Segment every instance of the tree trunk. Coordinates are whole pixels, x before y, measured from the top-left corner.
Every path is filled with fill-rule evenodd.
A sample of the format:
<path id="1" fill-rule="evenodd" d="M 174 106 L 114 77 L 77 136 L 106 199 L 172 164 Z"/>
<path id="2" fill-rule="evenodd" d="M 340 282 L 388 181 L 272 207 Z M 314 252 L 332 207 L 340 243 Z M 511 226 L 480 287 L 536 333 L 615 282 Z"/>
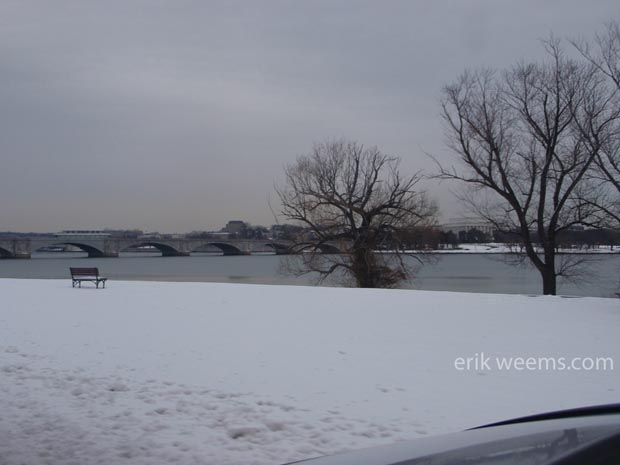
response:
<path id="1" fill-rule="evenodd" d="M 554 231 L 550 231 L 548 235 L 546 243 L 544 244 L 545 254 L 545 261 L 544 266 L 541 272 L 543 281 L 543 295 L 556 295 L 557 287 L 557 279 L 555 262 L 556 256 L 556 239 Z"/>
<path id="2" fill-rule="evenodd" d="M 557 289 L 557 281 L 555 271 L 553 267 L 546 266 L 546 267 L 539 270 L 541 274 L 543 282 L 543 295 L 556 295 Z"/>
<path id="3" fill-rule="evenodd" d="M 372 261 L 372 256 L 370 251 L 366 248 L 359 247 L 361 248 L 355 249 L 352 255 L 352 267 L 357 287 L 362 288 L 373 288 L 377 287 L 374 267 Z"/>
<path id="4" fill-rule="evenodd" d="M 523 236 L 526 254 L 539 272 L 541 276 L 543 284 L 543 295 L 556 295 L 557 287 L 556 283 L 555 258 L 555 240 L 553 237 L 551 241 L 547 241 L 544 246 L 545 250 L 544 257 L 544 261 L 539 256 L 535 249 L 535 246 L 525 233 Z"/>

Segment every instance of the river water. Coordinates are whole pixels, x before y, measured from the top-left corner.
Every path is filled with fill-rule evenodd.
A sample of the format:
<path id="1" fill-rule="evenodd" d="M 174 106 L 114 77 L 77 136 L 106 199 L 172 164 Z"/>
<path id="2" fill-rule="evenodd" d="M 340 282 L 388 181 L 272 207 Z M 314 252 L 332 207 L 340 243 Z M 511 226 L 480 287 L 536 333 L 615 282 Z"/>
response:
<path id="1" fill-rule="evenodd" d="M 306 285 L 314 284 L 314 278 L 310 276 L 297 277 L 283 274 L 279 271 L 280 257 L 272 254 L 244 256 L 227 256 L 207 254 L 198 254 L 187 257 L 162 257 L 157 254 L 133 253 L 121 254 L 120 258 L 87 258 L 82 252 L 72 253 L 36 253 L 31 260 L 0 260 L 0 278 L 69 278 L 69 267 L 98 267 L 102 274 L 112 280 L 207 281 L 212 282 L 267 284 Z M 404 288 L 447 291 L 522 294 L 541 294 L 541 285 L 538 273 L 531 267 L 516 267 L 507 263 L 503 254 L 444 254 L 435 256 L 433 261 L 421 267 L 413 280 L 400 286 Z M 589 256 L 590 260 L 581 276 L 570 281 L 560 280 L 558 293 L 565 295 L 611 297 L 620 291 L 620 253 L 607 255 Z M 332 281 L 323 285 L 338 285 Z"/>

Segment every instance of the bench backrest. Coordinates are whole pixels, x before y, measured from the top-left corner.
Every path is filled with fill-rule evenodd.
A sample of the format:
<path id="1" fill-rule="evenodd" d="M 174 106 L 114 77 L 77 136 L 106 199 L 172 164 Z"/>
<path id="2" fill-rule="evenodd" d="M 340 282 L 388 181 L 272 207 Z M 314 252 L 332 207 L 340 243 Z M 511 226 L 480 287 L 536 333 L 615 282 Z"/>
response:
<path id="1" fill-rule="evenodd" d="M 75 268 L 71 267 L 70 270 L 72 277 L 88 276 L 89 277 L 98 277 L 99 273 L 98 268 Z"/>

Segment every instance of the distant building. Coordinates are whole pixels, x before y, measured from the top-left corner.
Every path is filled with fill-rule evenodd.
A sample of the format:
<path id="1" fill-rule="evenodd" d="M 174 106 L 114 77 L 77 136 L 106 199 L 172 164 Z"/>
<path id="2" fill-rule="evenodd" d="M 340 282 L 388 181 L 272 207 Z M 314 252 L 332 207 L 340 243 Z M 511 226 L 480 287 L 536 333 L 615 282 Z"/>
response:
<path id="1" fill-rule="evenodd" d="M 144 231 L 137 229 L 107 229 L 107 228 L 103 231 L 109 233 L 113 237 L 123 238 L 130 239 L 134 239 L 144 235 Z"/>
<path id="2" fill-rule="evenodd" d="M 287 224 L 275 224 L 277 225 L 272 225 L 269 232 L 272 239 L 292 240 L 296 238 L 300 233 L 306 229 L 302 226 Z"/>
<path id="3" fill-rule="evenodd" d="M 244 221 L 236 220 L 231 220 L 230 222 L 229 220 L 223 231 L 232 234 L 243 234 L 245 231 L 247 227 L 246 223 Z"/>
<path id="4" fill-rule="evenodd" d="M 53 235 L 56 237 L 74 236 L 85 237 L 106 237 L 111 235 L 110 233 L 102 230 L 64 230 Z"/>
<path id="5" fill-rule="evenodd" d="M 451 232 L 458 236 L 462 232 L 467 233 L 474 229 L 482 232 L 492 238 L 496 229 L 491 223 L 482 219 L 473 217 L 464 217 L 462 218 L 452 218 L 446 223 L 439 226 L 439 229 L 443 232 Z"/>
<path id="6" fill-rule="evenodd" d="M 218 232 L 210 232 L 209 234 L 209 238 L 213 238 L 223 240 L 230 239 L 231 233 L 230 233 L 226 231 L 222 231 Z"/>

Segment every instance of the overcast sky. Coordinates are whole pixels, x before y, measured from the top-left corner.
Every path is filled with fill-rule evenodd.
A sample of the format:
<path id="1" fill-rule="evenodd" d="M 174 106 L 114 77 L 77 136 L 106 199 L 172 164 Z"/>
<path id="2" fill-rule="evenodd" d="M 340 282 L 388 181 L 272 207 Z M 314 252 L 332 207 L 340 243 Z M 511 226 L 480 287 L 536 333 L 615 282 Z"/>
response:
<path id="1" fill-rule="evenodd" d="M 168 1 L 0 0 L 0 231 L 54 231 L 63 229 L 138 228 L 148 231 L 175 232 L 221 228 L 229 218 L 267 225 L 276 222 L 268 206 L 279 207 L 272 185 L 282 177 L 283 166 L 311 149 L 313 142 L 342 137 L 355 140 L 403 158 L 402 171 L 433 170 L 425 151 L 446 159 L 438 103 L 441 89 L 467 67 L 502 67 L 541 56 L 539 40 L 552 32 L 561 37 L 592 36 L 607 20 L 620 17 L 619 0 L 412 1 Z M 447 218 L 460 211 L 446 184 L 427 184 Z"/>

